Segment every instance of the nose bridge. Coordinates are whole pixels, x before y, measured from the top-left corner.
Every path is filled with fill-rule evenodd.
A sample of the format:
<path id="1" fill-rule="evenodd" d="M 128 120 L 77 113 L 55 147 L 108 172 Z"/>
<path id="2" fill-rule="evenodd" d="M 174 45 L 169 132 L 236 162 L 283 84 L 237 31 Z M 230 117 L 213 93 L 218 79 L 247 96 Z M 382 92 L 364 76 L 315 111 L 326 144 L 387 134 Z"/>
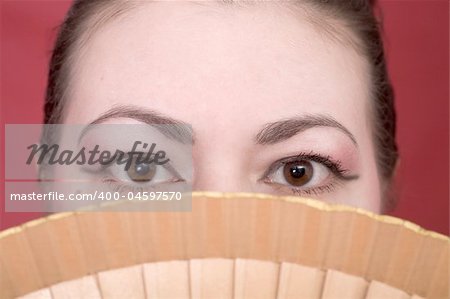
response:
<path id="1" fill-rule="evenodd" d="M 248 177 L 247 177 L 243 159 L 243 152 L 238 149 L 231 146 L 227 146 L 222 143 L 221 146 L 217 146 L 205 145 L 206 148 L 194 150 L 193 159 L 193 184 L 192 189 L 196 191 L 214 191 L 227 192 L 250 191 L 250 183 Z"/>

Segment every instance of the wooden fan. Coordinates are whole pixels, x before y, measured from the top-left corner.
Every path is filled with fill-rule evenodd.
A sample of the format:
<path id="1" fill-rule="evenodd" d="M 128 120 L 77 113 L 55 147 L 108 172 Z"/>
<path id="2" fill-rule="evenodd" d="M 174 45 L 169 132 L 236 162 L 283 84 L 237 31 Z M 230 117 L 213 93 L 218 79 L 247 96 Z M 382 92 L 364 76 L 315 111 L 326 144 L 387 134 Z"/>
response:
<path id="1" fill-rule="evenodd" d="M 196 193 L 192 197 L 192 212 L 79 212 L 55 214 L 0 233 L 0 298 L 132 298 L 372 298 L 449 298 L 449 237 L 422 229 L 411 223 L 393 217 L 376 215 L 362 210 L 338 205 L 329 205 L 315 200 L 244 193 Z"/>

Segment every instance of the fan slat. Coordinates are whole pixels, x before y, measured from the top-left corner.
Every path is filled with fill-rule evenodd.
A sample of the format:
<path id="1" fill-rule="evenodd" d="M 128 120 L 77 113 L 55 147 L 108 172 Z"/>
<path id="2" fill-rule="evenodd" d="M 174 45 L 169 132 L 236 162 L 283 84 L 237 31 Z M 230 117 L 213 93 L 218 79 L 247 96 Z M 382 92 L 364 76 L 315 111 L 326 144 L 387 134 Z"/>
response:
<path id="1" fill-rule="evenodd" d="M 77 299 L 81 298 L 98 299 L 102 299 L 102 298 L 95 276 L 84 276 L 86 277 L 65 282 L 58 283 L 50 288 L 54 299 Z"/>
<path id="2" fill-rule="evenodd" d="M 106 271 L 98 273 L 97 277 L 101 292 L 103 298 L 116 299 L 132 298 L 135 299 L 145 299 L 146 296 L 144 288 L 143 269 L 142 265 L 127 267 L 122 269 Z"/>
<path id="3" fill-rule="evenodd" d="M 320 299 L 325 279 L 325 272 L 319 269 L 288 263 L 282 263 L 278 290 L 277 299 L 293 299 L 297 298 Z"/>
<path id="4" fill-rule="evenodd" d="M 348 232 L 352 230 L 352 215 L 343 211 L 335 213 L 331 216 L 329 221 L 331 223 L 329 232 L 327 245 L 325 246 L 326 250 L 326 255 L 324 259 L 324 265 L 329 268 L 340 270 L 344 268 L 344 264 L 347 260 L 348 254 L 349 254 L 348 249 L 353 241 L 353 236 Z"/>
<path id="5" fill-rule="evenodd" d="M 9 276 L 6 266 L 3 265 L 1 259 L 1 254 L 0 256 L 0 298 L 4 297 L 5 298 L 13 298 L 15 293 L 18 293 L 13 290 L 13 285 L 12 280 Z M 2 247 L 0 245 L 0 253 Z"/>
<path id="6" fill-rule="evenodd" d="M 326 275 L 324 287 L 323 288 L 322 299 L 340 299 L 344 298 L 349 299 L 364 299 L 367 291 L 368 286 L 368 282 L 363 278 L 347 274 L 333 270 L 328 270 Z"/>
<path id="7" fill-rule="evenodd" d="M 264 298 L 271 299 L 276 298 L 277 294 L 279 274 L 279 264 L 271 262 L 267 262 L 252 260 L 236 259 L 235 264 L 234 293 L 234 298 L 237 299 L 253 298 L 266 299 Z"/>
<path id="8" fill-rule="evenodd" d="M 0 291 L 0 295 L 3 296 L 3 293 L 8 294 L 14 294 L 15 296 L 43 288 L 45 285 L 41 278 L 37 264 L 34 258 L 34 252 L 30 246 L 25 234 L 21 233 L 9 233 L 13 230 L 9 230 L 8 232 L 3 233 L 0 244 L 0 262 L 2 265 L 2 270 L 1 277 L 5 271 L 6 272 L 5 276 L 9 278 L 8 285 L 4 285 Z"/>
<path id="9" fill-rule="evenodd" d="M 60 214 L 56 214 L 49 217 L 52 220 L 40 226 L 46 232 L 46 236 L 42 236 L 42 239 L 36 241 L 40 242 L 41 246 L 48 241 L 46 245 L 52 248 L 41 248 L 34 251 L 35 256 L 46 256 L 54 260 L 51 262 L 44 258 L 45 263 L 40 265 L 40 273 L 45 270 L 48 271 L 55 265 L 55 269 L 59 277 L 58 281 L 64 281 L 69 280 L 83 276 L 88 270 L 88 266 L 86 260 L 86 256 L 87 252 L 83 248 L 78 224 L 75 217 L 64 217 Z M 34 234 L 31 230 L 26 232 L 29 239 Z"/>
<path id="10" fill-rule="evenodd" d="M 422 245 L 415 261 L 411 261 L 414 263 L 415 269 L 420 269 L 420 271 L 412 271 L 407 288 L 410 289 L 415 289 L 417 294 L 426 294 L 426 296 L 432 296 L 432 298 L 444 298 L 448 297 L 448 284 L 449 278 L 448 269 L 449 261 L 448 257 L 449 243 L 436 238 L 428 238 L 425 244 Z M 432 285 L 436 283 L 439 285 Z"/>
<path id="11" fill-rule="evenodd" d="M 134 247 L 136 263 L 145 263 L 151 261 L 155 261 L 157 256 L 156 247 L 156 243 L 159 241 L 157 237 L 157 232 L 160 228 L 154 217 L 151 217 L 152 212 L 136 212 L 132 213 L 127 213 L 125 217 L 127 218 L 127 222 L 130 228 L 129 235 L 131 242 L 133 249 Z"/>
<path id="12" fill-rule="evenodd" d="M 350 226 L 342 228 L 347 234 L 348 236 L 346 241 L 347 245 L 342 253 L 342 256 L 337 256 L 335 255 L 331 256 L 341 263 L 335 262 L 333 263 L 341 267 L 335 269 L 341 270 L 345 269 L 345 272 L 359 276 L 364 276 L 367 272 L 370 261 L 371 253 L 374 249 L 374 245 L 377 228 L 377 222 L 372 221 L 372 220 L 364 215 L 353 213 L 349 211 L 342 211 L 340 213 L 342 217 L 350 218 L 352 220 L 347 224 Z"/>
<path id="13" fill-rule="evenodd" d="M 430 277 L 430 287 L 429 298 L 449 298 L 450 279 L 449 275 L 450 275 L 449 269 L 450 265 L 449 261 L 450 247 L 440 246 L 441 251 L 439 260 L 436 258 L 437 263 L 433 276 Z"/>
<path id="14" fill-rule="evenodd" d="M 303 217 L 304 217 L 303 226 L 298 229 L 302 229 L 302 234 L 298 249 L 300 256 L 299 263 L 309 266 L 325 267 L 324 263 L 328 245 L 327 238 L 329 236 L 331 227 L 330 220 L 325 214 L 314 208 L 306 205 Z M 290 205 L 292 209 L 301 210 L 301 208 L 295 205 Z"/>
<path id="15" fill-rule="evenodd" d="M 389 223 L 385 223 L 382 225 L 379 223 L 377 223 L 377 228 L 372 250 L 370 256 L 369 266 L 366 275 L 367 279 L 371 280 L 373 279 L 381 281 L 386 281 L 387 277 L 387 268 L 391 262 L 392 258 L 392 249 L 398 246 L 398 236 L 401 231 L 400 226 Z M 400 271 L 403 269 L 399 269 Z"/>
<path id="16" fill-rule="evenodd" d="M 398 289 L 377 281 L 372 281 L 369 287 L 366 299 L 378 299 L 382 298 L 397 299 L 410 299 L 411 297 L 405 292 Z"/>
<path id="17" fill-rule="evenodd" d="M 44 285 L 50 285 L 58 282 L 63 281 L 59 266 L 57 263 L 57 259 L 59 259 L 61 252 L 56 251 L 50 238 L 49 228 L 55 223 L 51 220 L 41 224 L 42 225 L 35 225 L 29 226 L 25 232 L 25 236 L 33 253 L 33 257 L 36 263 L 40 277 Z M 79 274 L 84 275 L 86 272 Z"/>
<path id="18" fill-rule="evenodd" d="M 234 261 L 229 259 L 195 259 L 190 261 L 190 276 L 191 298 L 202 299 L 207 299 L 211 298 L 220 299 L 233 299 L 234 269 Z"/>
<path id="19" fill-rule="evenodd" d="M 389 263 L 385 265 L 385 269 L 386 273 L 385 280 L 402 289 L 406 288 L 416 266 L 415 264 L 423 245 L 423 236 L 401 226 L 395 245 L 391 250 Z"/>
<path id="20" fill-rule="evenodd" d="M 189 264 L 189 261 L 170 261 L 168 262 L 163 262 L 149 263 L 144 265 L 144 272 L 145 288 L 148 299 L 179 298 L 190 298 Z"/>
<path id="21" fill-rule="evenodd" d="M 19 297 L 18 299 L 53 299 L 51 292 L 49 288 L 45 288 L 47 289 L 42 289 L 31 293 L 24 296 Z"/>

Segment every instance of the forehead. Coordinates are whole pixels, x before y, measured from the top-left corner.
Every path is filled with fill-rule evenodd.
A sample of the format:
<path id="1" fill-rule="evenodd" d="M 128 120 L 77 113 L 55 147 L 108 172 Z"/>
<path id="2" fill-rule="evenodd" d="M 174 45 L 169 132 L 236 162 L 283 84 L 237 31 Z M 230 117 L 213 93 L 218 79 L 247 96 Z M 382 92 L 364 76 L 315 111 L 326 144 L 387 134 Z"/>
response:
<path id="1" fill-rule="evenodd" d="M 97 29 L 77 55 L 70 84 L 72 91 L 68 123 L 74 118 L 79 122 L 88 122 L 115 104 L 132 104 L 145 106 L 193 124 L 208 120 L 206 116 L 215 111 L 214 121 L 246 122 L 249 126 L 306 113 L 326 113 L 336 118 L 346 126 L 358 128 L 365 127 L 364 118 L 369 96 L 369 71 L 365 60 L 349 45 L 337 42 L 308 21 L 304 15 L 268 3 L 244 7 L 232 6 L 199 5 L 179 1 L 175 2 L 154 2 L 141 6 Z"/>

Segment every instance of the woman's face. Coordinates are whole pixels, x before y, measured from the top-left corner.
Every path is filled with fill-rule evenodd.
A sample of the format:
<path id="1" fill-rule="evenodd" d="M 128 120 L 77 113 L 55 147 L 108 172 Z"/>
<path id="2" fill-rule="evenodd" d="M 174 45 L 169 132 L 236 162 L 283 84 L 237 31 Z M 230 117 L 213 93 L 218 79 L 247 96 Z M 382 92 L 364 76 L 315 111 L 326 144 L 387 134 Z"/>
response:
<path id="1" fill-rule="evenodd" d="M 194 133 L 192 186 L 194 190 L 235 191 L 247 191 L 289 195 L 293 194 L 352 205 L 379 212 L 381 198 L 371 131 L 369 67 L 364 59 L 345 38 L 336 38 L 337 34 L 312 23 L 303 15 L 267 4 L 246 7 L 210 5 L 195 5 L 191 3 L 176 2 L 166 3 L 155 2 L 142 6 L 99 27 L 77 54 L 70 83 L 70 99 L 65 111 L 65 123 L 88 124 L 113 108 L 123 106 L 124 116 L 131 105 L 145 112 L 150 110 L 191 125 Z M 105 123 L 131 123 L 139 121 L 118 115 Z"/>

